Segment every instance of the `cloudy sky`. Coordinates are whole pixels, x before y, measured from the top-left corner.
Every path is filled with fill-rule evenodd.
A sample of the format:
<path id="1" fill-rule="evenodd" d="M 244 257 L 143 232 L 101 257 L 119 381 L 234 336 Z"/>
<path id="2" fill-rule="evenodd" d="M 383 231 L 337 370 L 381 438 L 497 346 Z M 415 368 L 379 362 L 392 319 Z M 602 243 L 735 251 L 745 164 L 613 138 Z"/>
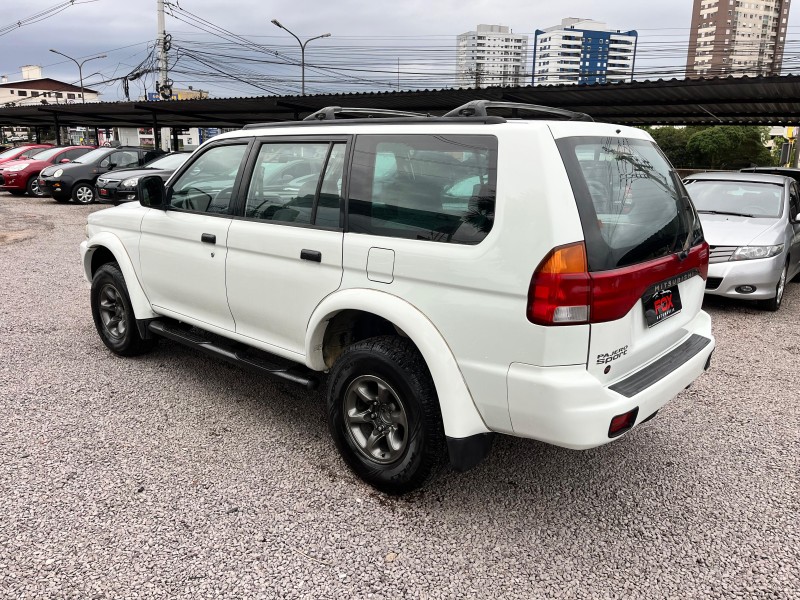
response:
<path id="1" fill-rule="evenodd" d="M 313 41 L 307 46 L 306 65 L 307 91 L 387 89 L 452 86 L 455 36 L 484 23 L 509 25 L 515 33 L 530 33 L 559 23 L 563 17 L 584 17 L 606 22 L 615 29 L 639 31 L 637 71 L 665 75 L 684 66 L 693 0 L 605 0 L 564 0 L 553 2 L 506 0 L 344 0 L 332 1 L 179 0 L 166 19 L 166 29 L 174 37 L 170 60 L 174 65 L 175 88 L 193 85 L 223 97 L 289 92 L 299 87 L 299 66 L 290 63 L 300 57 L 297 42 L 269 21 L 275 17 L 303 39 L 329 32 L 332 37 Z M 78 80 L 75 64 L 47 51 L 50 47 L 80 59 L 103 53 L 108 57 L 88 62 L 84 67 L 85 84 L 102 92 L 105 101 L 123 98 L 122 82 L 113 80 L 139 69 L 144 75 L 129 84 L 132 98 L 152 88 L 154 76 L 146 72 L 153 64 L 148 60 L 156 34 L 156 0 L 81 0 L 54 16 L 23 27 L 8 27 L 35 14 L 63 4 L 63 0 L 6 1 L 0 19 L 0 73 L 19 80 L 22 64 L 43 65 L 44 76 L 71 82 Z M 794 60 L 792 41 L 800 32 L 800 8 L 790 16 L 787 60 Z"/>

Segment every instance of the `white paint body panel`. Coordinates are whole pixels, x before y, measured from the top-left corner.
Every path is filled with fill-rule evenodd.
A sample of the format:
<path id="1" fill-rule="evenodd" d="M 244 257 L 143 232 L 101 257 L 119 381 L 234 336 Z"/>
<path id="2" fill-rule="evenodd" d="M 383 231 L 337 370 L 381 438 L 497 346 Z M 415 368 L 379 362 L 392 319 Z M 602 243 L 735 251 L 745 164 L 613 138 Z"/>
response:
<path id="1" fill-rule="evenodd" d="M 227 234 L 232 220 L 216 216 L 150 209 L 142 220 L 139 248 L 140 262 L 143 286 L 156 312 L 165 311 L 190 318 L 227 331 L 235 331 L 235 325 L 228 303 L 225 281 L 225 263 L 227 255 Z M 202 234 L 210 234 L 216 236 L 216 243 L 212 244 L 201 242 Z"/>
<path id="2" fill-rule="evenodd" d="M 248 221 L 234 221 L 231 226 L 228 241 L 227 284 L 229 305 L 235 319 L 237 333 L 301 355 L 305 353 L 306 328 L 312 313 L 322 299 L 339 288 L 342 277 L 342 232 L 286 226 L 280 224 Z M 320 263 L 300 259 L 301 250 L 313 250 L 321 253 Z"/>

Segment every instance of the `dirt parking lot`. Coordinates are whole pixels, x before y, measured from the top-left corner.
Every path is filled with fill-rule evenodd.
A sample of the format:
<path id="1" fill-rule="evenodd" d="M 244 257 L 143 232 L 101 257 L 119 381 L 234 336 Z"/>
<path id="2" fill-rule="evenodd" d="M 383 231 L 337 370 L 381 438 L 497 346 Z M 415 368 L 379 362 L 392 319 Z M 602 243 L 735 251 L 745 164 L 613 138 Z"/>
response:
<path id="1" fill-rule="evenodd" d="M 490 459 L 467 475 L 447 474 L 428 489 L 397 500 L 374 492 L 347 471 L 328 436 L 322 397 L 211 360 L 175 344 L 163 342 L 152 355 L 125 360 L 108 353 L 94 330 L 78 250 L 88 212 L 101 209 L 0 195 L 0 598 L 71 598 L 786 598 L 800 598 L 800 284 L 790 284 L 780 313 L 765 313 L 745 303 L 707 301 L 718 343 L 711 370 L 649 422 L 613 444 L 581 453 L 508 437 L 499 438 Z"/>

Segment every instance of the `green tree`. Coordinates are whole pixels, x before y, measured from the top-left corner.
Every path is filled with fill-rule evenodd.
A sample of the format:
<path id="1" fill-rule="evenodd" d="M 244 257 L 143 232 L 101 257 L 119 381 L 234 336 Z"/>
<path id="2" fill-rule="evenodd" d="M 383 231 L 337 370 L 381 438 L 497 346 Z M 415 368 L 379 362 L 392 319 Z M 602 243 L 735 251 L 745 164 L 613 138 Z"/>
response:
<path id="1" fill-rule="evenodd" d="M 693 133 L 687 140 L 686 149 L 691 156 L 695 166 L 699 167 L 719 169 L 736 169 L 753 165 L 766 166 L 774 164 L 774 160 L 765 144 L 768 137 L 769 128 L 753 126 L 715 126 Z"/>
<path id="2" fill-rule="evenodd" d="M 693 166 L 692 160 L 692 156 L 687 149 L 687 143 L 693 132 L 691 128 L 666 126 L 664 127 L 648 128 L 648 131 L 652 136 L 675 168 L 689 168 Z"/>

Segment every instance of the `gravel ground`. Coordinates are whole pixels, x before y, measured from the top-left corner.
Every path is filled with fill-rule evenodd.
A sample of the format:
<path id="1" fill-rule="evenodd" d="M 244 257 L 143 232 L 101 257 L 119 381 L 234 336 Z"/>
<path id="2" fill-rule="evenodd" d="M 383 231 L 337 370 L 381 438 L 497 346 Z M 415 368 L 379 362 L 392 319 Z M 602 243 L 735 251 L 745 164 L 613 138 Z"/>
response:
<path id="1" fill-rule="evenodd" d="M 779 314 L 761 312 L 743 303 L 708 301 L 718 342 L 712 370 L 665 408 L 656 419 L 607 447 L 578 453 L 508 436 L 498 439 L 490 459 L 469 474 L 446 474 L 429 489 L 398 500 L 378 494 L 347 472 L 327 433 L 322 398 L 291 386 L 257 378 L 168 342 L 139 359 L 120 359 L 107 352 L 94 330 L 77 250 L 87 213 L 99 209 L 0 195 L 0 596 L 7 598 L 779 598 L 800 598 L 799 422 L 797 357 L 800 352 L 800 284 L 791 284 Z"/>

